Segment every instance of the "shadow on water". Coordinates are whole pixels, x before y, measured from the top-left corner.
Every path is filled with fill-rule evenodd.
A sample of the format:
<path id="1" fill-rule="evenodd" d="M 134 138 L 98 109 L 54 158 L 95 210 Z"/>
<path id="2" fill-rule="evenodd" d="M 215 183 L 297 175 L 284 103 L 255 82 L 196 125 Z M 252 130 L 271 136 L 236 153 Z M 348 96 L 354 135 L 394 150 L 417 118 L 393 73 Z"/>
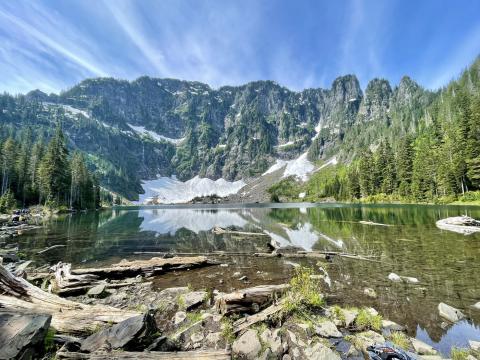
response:
<path id="1" fill-rule="evenodd" d="M 410 334 L 415 335 L 447 354 L 451 346 L 467 346 L 467 340 L 480 340 L 480 312 L 470 306 L 480 300 L 480 234 L 466 236 L 437 229 L 434 222 L 442 218 L 464 214 L 480 219 L 480 208 L 449 206 L 379 205 L 311 204 L 293 204 L 268 206 L 263 204 L 251 206 L 176 206 L 121 208 L 83 214 L 65 215 L 50 221 L 45 227 L 17 238 L 21 251 L 34 258 L 38 264 L 65 261 L 78 265 L 96 263 L 112 263 L 124 258 L 139 257 L 138 252 L 209 253 L 218 252 L 248 253 L 268 251 L 269 236 L 242 237 L 231 234 L 214 234 L 211 230 L 217 226 L 245 231 L 266 233 L 279 244 L 300 246 L 306 250 L 331 250 L 375 256 L 381 263 L 342 259 L 337 259 L 328 266 L 338 301 L 347 305 L 371 305 L 378 309 L 385 317 L 406 325 Z M 463 310 L 471 320 L 445 327 L 437 311 L 438 302 L 444 302 Z M 274 273 L 276 267 L 281 277 L 257 276 L 251 271 L 253 284 L 265 281 L 284 281 L 290 274 L 291 266 L 282 260 L 272 260 L 268 265 L 268 272 Z M 386 278 L 390 272 L 418 278 L 420 284 L 393 283 Z M 210 279 L 218 285 L 218 275 L 202 273 L 200 282 L 204 287 Z M 257 269 L 260 259 L 250 257 L 243 268 Z M 367 298 L 362 291 L 367 287 L 374 288 L 379 296 L 375 299 Z M 66 246 L 38 255 L 38 251 L 58 243 Z M 386 227 L 361 224 L 362 220 L 391 225 Z M 167 277 L 159 282 L 166 286 L 179 281 Z M 187 281 L 197 282 L 193 277 Z"/>

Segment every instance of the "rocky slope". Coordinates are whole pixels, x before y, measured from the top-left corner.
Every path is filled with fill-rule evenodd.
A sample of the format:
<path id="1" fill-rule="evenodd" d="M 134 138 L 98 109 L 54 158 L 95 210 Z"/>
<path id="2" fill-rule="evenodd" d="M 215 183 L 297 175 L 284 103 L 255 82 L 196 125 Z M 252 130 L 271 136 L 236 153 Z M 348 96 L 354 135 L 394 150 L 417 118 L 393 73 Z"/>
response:
<path id="1" fill-rule="evenodd" d="M 16 133 L 30 125 L 37 137 L 49 137 L 54 122 L 61 121 L 69 139 L 70 147 L 85 152 L 91 165 L 100 174 L 102 185 L 134 201 L 142 191 L 141 180 L 174 175 L 183 182 L 197 175 L 214 179 L 223 178 L 230 181 L 256 179 L 278 160 L 292 160 L 308 152 L 308 161 L 314 161 L 338 155 L 340 160 L 350 159 L 361 146 L 373 144 L 383 136 L 397 136 L 416 129 L 420 116 L 435 95 L 423 89 L 408 77 L 404 77 L 398 86 L 392 88 L 386 79 L 374 79 L 369 83 L 364 94 L 354 74 L 337 78 L 330 89 L 309 89 L 299 92 L 294 92 L 271 81 L 259 81 L 236 87 L 228 86 L 215 89 L 198 82 L 142 77 L 132 82 L 107 78 L 89 79 L 60 94 L 45 94 L 37 90 L 23 96 L 0 95 L 0 119 L 3 133 Z"/>

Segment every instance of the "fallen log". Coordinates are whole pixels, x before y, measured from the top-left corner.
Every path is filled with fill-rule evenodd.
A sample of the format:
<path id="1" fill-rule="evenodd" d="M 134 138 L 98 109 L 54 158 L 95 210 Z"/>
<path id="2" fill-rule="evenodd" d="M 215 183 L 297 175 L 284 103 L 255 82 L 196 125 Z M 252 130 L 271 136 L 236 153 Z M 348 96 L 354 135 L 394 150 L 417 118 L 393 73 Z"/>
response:
<path id="1" fill-rule="evenodd" d="M 266 236 L 268 237 L 269 235 L 264 233 L 258 232 L 247 232 L 230 230 L 222 228 L 217 226 L 212 229 L 212 233 L 217 234 L 230 234 L 248 236 Z"/>
<path id="2" fill-rule="evenodd" d="M 54 249 L 62 247 L 66 247 L 66 245 L 62 244 L 57 244 L 59 245 L 54 245 L 46 248 L 42 250 L 37 252 L 37 254 L 42 254 Z"/>
<path id="3" fill-rule="evenodd" d="M 74 269 L 70 272 L 75 275 L 83 275 L 88 274 L 95 275 L 101 278 L 121 278 L 139 275 L 140 274 L 148 274 L 152 275 L 157 274 L 164 273 L 168 271 L 183 270 L 209 266 L 218 264 L 204 256 L 198 256 L 196 257 L 183 257 L 163 258 L 155 257 L 148 260 L 136 260 L 130 261 L 124 260 L 111 266 L 102 268 L 86 268 Z"/>
<path id="4" fill-rule="evenodd" d="M 367 221 L 362 221 L 364 220 L 358 222 L 361 224 L 366 225 L 379 226 L 383 226 L 387 227 L 392 226 L 391 224 L 375 223 L 377 222 Z"/>
<path id="5" fill-rule="evenodd" d="M 465 235 L 469 235 L 480 231 L 480 221 L 479 221 L 467 216 L 459 216 L 457 217 L 451 217 L 439 220 L 436 222 L 436 226 L 440 229 L 459 233 Z"/>
<path id="6" fill-rule="evenodd" d="M 273 304 L 260 312 L 256 314 L 246 317 L 240 319 L 234 322 L 233 325 L 234 333 L 242 332 L 251 326 L 259 322 L 266 321 L 269 317 L 283 309 L 285 301 L 285 299 L 281 299 L 277 304 Z"/>
<path id="7" fill-rule="evenodd" d="M 24 279 L 13 275 L 2 266 L 0 264 L 0 307 L 3 310 L 21 313 L 48 314 L 52 315 L 51 325 L 60 333 L 70 333 L 75 334 L 90 333 L 97 330 L 100 327 L 120 322 L 134 316 L 140 315 L 139 312 L 117 309 L 109 306 L 99 305 L 92 306 L 79 303 L 64 299 L 54 294 L 48 293 L 33 285 Z"/>
<path id="8" fill-rule="evenodd" d="M 59 262 L 58 264 L 51 267 L 54 272 L 54 279 L 51 283 L 51 288 L 52 292 L 61 295 L 68 295 L 72 294 L 86 291 L 97 284 L 99 277 L 95 275 L 90 274 L 80 275 L 73 275 L 71 272 L 71 264 Z"/>
<path id="9" fill-rule="evenodd" d="M 245 312 L 250 313 L 258 312 L 262 307 L 273 301 L 287 290 L 291 286 L 287 284 L 283 284 L 279 285 L 263 285 L 239 290 L 228 294 L 224 294 L 217 297 L 215 303 L 215 307 L 218 312 L 226 315 L 234 313 L 241 313 Z"/>
<path id="10" fill-rule="evenodd" d="M 160 352 L 152 351 L 136 352 L 114 351 L 110 352 L 100 351 L 88 354 L 77 352 L 70 352 L 60 349 L 56 355 L 56 359 L 83 359 L 104 360 L 109 359 L 124 360 L 135 359 L 158 360 L 231 360 L 231 352 L 226 350 L 210 351 L 207 350 L 203 351 L 168 352 Z"/>

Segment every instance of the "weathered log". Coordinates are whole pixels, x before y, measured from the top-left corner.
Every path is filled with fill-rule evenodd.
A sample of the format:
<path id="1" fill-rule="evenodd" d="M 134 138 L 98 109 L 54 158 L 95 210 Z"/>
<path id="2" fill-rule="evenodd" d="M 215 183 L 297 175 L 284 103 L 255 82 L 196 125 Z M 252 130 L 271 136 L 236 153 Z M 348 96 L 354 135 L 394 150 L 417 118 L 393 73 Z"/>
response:
<path id="1" fill-rule="evenodd" d="M 99 277 L 95 275 L 90 274 L 78 275 L 73 275 L 71 272 L 71 264 L 59 262 L 58 264 L 51 267 L 54 272 L 54 279 L 51 283 L 52 287 L 51 288 L 52 292 L 63 295 L 67 295 L 86 291 L 97 284 Z"/>
<path id="2" fill-rule="evenodd" d="M 480 231 L 480 221 L 474 219 L 470 217 L 463 215 L 465 216 L 451 217 L 439 220 L 436 222 L 436 226 L 441 229 L 456 232 L 465 235 L 469 235 Z"/>
<path id="3" fill-rule="evenodd" d="M 44 340 L 50 326 L 51 316 L 49 315 L 22 314 L 5 312 L 0 314 L 0 359 L 26 359 L 31 358 L 35 355 L 39 356 L 44 350 Z"/>
<path id="4" fill-rule="evenodd" d="M 282 310 L 284 306 L 285 299 L 281 299 L 277 304 L 273 304 L 256 314 L 246 317 L 240 319 L 233 323 L 234 333 L 242 332 L 251 326 L 259 322 L 265 321 L 271 316 Z"/>
<path id="5" fill-rule="evenodd" d="M 387 227 L 392 226 L 391 224 L 375 223 L 377 222 L 367 221 L 359 221 L 360 224 L 366 225 L 379 226 L 383 226 Z"/>
<path id="6" fill-rule="evenodd" d="M 168 271 L 192 269 L 193 268 L 203 267 L 218 264 L 215 262 L 210 260 L 204 256 L 198 256 L 194 257 L 184 257 L 162 258 L 155 257 L 148 260 L 136 260 L 130 261 L 124 260 L 111 266 L 102 268 L 88 268 L 74 269 L 70 272 L 75 275 L 79 275 L 90 274 L 99 276 L 101 278 L 113 278 L 134 276 L 140 274 L 160 274 Z"/>
<path id="7" fill-rule="evenodd" d="M 217 226 L 212 229 L 212 233 L 217 234 L 229 234 L 247 236 L 266 236 L 268 237 L 269 235 L 264 233 L 258 232 L 247 232 L 231 230 L 226 229 Z"/>
<path id="8" fill-rule="evenodd" d="M 286 291 L 290 286 L 287 284 L 283 284 L 279 285 L 263 285 L 236 291 L 235 292 L 218 296 L 215 302 L 215 307 L 218 312 L 222 314 L 228 314 L 244 312 L 252 313 L 257 312 L 264 306 L 267 305 Z"/>
<path id="9" fill-rule="evenodd" d="M 54 249 L 62 247 L 66 247 L 66 245 L 62 244 L 57 244 L 59 245 L 54 245 L 46 248 L 42 250 L 37 252 L 37 254 L 42 254 Z"/>
<path id="10" fill-rule="evenodd" d="M 74 360 L 79 359 L 108 360 L 112 359 L 121 360 L 137 359 L 156 360 L 231 360 L 231 352 L 223 350 L 214 351 L 196 351 L 174 352 L 154 352 L 156 351 L 148 352 L 134 352 L 116 351 L 108 352 L 102 351 L 88 354 L 77 352 L 70 352 L 62 350 L 59 350 L 56 355 L 57 359 L 72 359 Z"/>
<path id="11" fill-rule="evenodd" d="M 52 325 L 59 333 L 90 333 L 105 325 L 120 322 L 134 316 L 140 315 L 140 313 L 126 310 L 122 310 L 107 306 L 99 305 L 92 306 L 74 302 L 62 298 L 54 294 L 48 293 L 31 284 L 23 278 L 13 276 L 10 272 L 0 265 L 0 294 L 0 307 L 6 311 L 10 311 L 22 313 L 52 314 Z"/>

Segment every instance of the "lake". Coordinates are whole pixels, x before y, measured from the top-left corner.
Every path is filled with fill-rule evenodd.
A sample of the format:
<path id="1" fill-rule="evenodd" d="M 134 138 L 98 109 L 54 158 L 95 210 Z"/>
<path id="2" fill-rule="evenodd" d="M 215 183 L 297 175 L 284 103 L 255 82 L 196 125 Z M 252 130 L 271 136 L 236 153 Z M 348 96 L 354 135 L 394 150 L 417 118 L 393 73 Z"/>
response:
<path id="1" fill-rule="evenodd" d="M 190 254 L 205 253 L 218 257 L 220 252 L 233 255 L 219 257 L 228 266 L 193 270 L 181 275 L 169 274 L 156 279 L 155 284 L 158 288 L 189 285 L 195 288 L 206 287 L 223 291 L 265 283 L 281 283 L 287 281 L 297 264 L 316 267 L 318 260 L 306 259 L 259 258 L 252 253 L 270 251 L 268 243 L 272 237 L 281 246 L 294 245 L 307 250 L 331 250 L 370 256 L 380 262 L 374 262 L 336 257 L 331 262 L 319 264 L 327 269 L 332 281 L 329 297 L 332 302 L 352 306 L 368 305 L 374 307 L 386 318 L 407 326 L 409 334 L 429 343 L 446 355 L 452 346 L 467 346 L 467 340 L 480 340 L 480 311 L 472 309 L 472 305 L 480 300 L 480 233 L 466 236 L 437 229 L 434 221 L 447 217 L 465 214 L 478 219 L 480 215 L 480 207 L 401 205 L 301 204 L 253 204 L 249 205 L 134 207 L 124 207 L 103 211 L 60 216 L 48 222 L 45 227 L 32 231 L 12 240 L 19 243 L 19 251 L 34 259 L 38 265 L 60 261 L 70 262 L 77 266 L 108 264 L 126 258 L 151 257 L 157 252 Z M 438 315 L 437 306 L 440 301 L 461 309 L 470 318 L 452 326 L 445 323 Z M 230 228 L 245 232 L 262 232 L 270 236 L 241 236 L 229 233 L 219 235 L 211 231 L 215 227 Z M 420 284 L 394 283 L 387 278 L 391 272 L 404 276 L 417 277 Z M 230 275 L 237 271 L 248 277 L 248 286 Z M 373 299 L 363 294 L 366 287 L 375 289 L 378 297 Z M 53 245 L 64 245 L 40 255 L 36 252 Z M 392 226 L 376 226 L 359 223 L 359 221 L 371 221 Z"/>

